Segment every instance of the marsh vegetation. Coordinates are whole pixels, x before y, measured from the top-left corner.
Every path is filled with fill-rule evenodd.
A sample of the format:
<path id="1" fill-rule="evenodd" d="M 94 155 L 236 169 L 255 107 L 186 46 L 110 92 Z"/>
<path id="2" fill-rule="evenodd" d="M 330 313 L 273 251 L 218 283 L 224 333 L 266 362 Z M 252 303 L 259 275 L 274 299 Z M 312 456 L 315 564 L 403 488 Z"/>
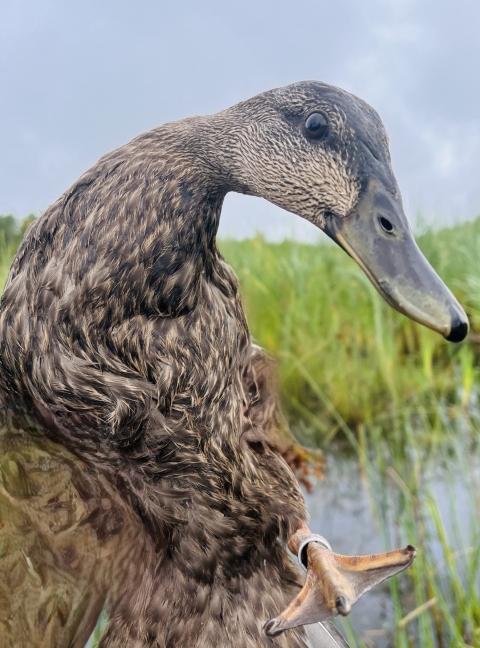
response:
<path id="1" fill-rule="evenodd" d="M 306 245 L 289 241 L 272 245 L 261 238 L 245 241 L 224 241 L 220 247 L 240 278 L 251 330 L 258 342 L 280 360 L 280 383 L 290 424 L 301 442 L 319 447 L 326 453 L 325 477 L 308 501 L 314 530 L 327 536 L 338 553 L 369 553 L 414 543 L 419 553 L 412 569 L 364 597 L 348 620 L 340 623 L 352 646 L 366 647 L 431 648 L 480 646 L 480 219 L 472 222 L 435 232 L 428 230 L 418 237 L 418 243 L 429 260 L 467 310 L 473 328 L 466 342 L 455 346 L 393 311 L 384 303 L 358 266 L 331 244 Z"/>

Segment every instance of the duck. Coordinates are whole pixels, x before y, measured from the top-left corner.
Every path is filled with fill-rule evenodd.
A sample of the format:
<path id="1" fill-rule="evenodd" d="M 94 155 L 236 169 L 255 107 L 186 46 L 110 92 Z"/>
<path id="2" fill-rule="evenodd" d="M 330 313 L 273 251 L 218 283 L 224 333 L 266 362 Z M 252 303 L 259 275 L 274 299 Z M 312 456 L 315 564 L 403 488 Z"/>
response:
<path id="1" fill-rule="evenodd" d="M 349 611 L 359 596 L 380 580 L 407 567 L 415 557 L 413 546 L 364 559 L 336 555 L 322 537 L 310 533 L 303 493 L 274 431 L 275 408 L 248 327 L 237 278 L 219 251 L 216 239 L 224 198 L 229 191 L 261 197 L 315 224 L 352 257 L 391 306 L 456 343 L 469 331 L 466 313 L 417 248 L 406 218 L 390 158 L 386 131 L 377 112 L 357 96 L 322 82 L 304 81 L 262 93 L 213 115 L 191 117 L 156 127 L 102 157 L 30 226 L 13 261 L 0 303 L 0 633 L 5 646 L 84 646 L 103 609 L 109 617 L 99 645 L 103 648 L 189 646 L 193 648 L 327 647 L 333 634 L 328 619 Z M 287 548 L 307 567 L 305 583 Z"/>

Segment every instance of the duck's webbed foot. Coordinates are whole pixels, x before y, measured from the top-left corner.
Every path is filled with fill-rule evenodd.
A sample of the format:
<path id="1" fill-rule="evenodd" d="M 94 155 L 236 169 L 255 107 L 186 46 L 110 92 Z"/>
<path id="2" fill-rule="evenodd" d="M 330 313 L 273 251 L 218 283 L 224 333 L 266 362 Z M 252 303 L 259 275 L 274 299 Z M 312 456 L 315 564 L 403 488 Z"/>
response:
<path id="1" fill-rule="evenodd" d="M 264 624 L 267 636 L 275 636 L 288 629 L 317 622 L 325 621 L 340 614 L 344 616 L 348 615 L 355 602 L 365 593 L 381 582 L 410 566 L 416 556 L 416 549 L 412 546 L 384 553 L 367 556 L 345 556 L 334 553 L 325 539 L 311 533 L 306 526 L 302 526 L 292 537 L 289 542 L 289 548 L 298 555 L 300 561 L 307 569 L 305 584 L 300 592 L 285 610 L 278 616 Z"/>

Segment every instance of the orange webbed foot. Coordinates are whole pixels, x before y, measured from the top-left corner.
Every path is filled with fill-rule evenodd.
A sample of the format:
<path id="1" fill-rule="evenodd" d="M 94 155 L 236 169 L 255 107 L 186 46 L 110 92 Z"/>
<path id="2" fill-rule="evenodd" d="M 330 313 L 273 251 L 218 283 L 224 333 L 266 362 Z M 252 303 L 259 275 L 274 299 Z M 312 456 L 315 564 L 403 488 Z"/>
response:
<path id="1" fill-rule="evenodd" d="M 293 544 L 297 550 L 301 562 L 308 565 L 305 583 L 301 591 L 284 611 L 278 616 L 264 624 L 267 636 L 275 636 L 288 629 L 313 623 L 325 621 L 340 614 L 344 616 L 348 615 L 356 601 L 365 593 L 388 578 L 402 571 L 411 565 L 416 555 L 416 549 L 410 545 L 405 548 L 368 556 L 345 556 L 334 553 L 324 538 L 309 533 L 296 538 Z"/>

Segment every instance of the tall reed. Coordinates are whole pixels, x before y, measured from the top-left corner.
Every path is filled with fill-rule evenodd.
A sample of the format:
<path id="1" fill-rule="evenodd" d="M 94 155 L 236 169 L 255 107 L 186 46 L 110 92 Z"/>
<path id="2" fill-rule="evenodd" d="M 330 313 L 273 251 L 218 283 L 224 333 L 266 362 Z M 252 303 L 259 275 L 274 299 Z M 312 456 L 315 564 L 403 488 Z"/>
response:
<path id="1" fill-rule="evenodd" d="M 314 439 L 321 444 L 339 430 L 336 413 L 351 426 L 383 417 L 387 421 L 388 413 L 414 402 L 426 404 L 432 396 L 449 402 L 458 390 L 462 390 L 464 403 L 468 402 L 473 384 L 480 377 L 476 365 L 480 352 L 480 219 L 473 222 L 437 232 L 428 231 L 419 238 L 419 244 L 438 272 L 464 305 L 470 316 L 473 332 L 468 342 L 458 345 L 449 344 L 436 334 L 410 321 L 387 306 L 363 273 L 344 252 L 330 244 L 305 245 L 297 242 L 269 243 L 261 237 L 244 241 L 221 241 L 221 248 L 226 258 L 237 272 L 243 292 L 249 324 L 255 338 L 279 359 L 282 392 L 290 417 L 303 422 L 316 430 Z"/>

